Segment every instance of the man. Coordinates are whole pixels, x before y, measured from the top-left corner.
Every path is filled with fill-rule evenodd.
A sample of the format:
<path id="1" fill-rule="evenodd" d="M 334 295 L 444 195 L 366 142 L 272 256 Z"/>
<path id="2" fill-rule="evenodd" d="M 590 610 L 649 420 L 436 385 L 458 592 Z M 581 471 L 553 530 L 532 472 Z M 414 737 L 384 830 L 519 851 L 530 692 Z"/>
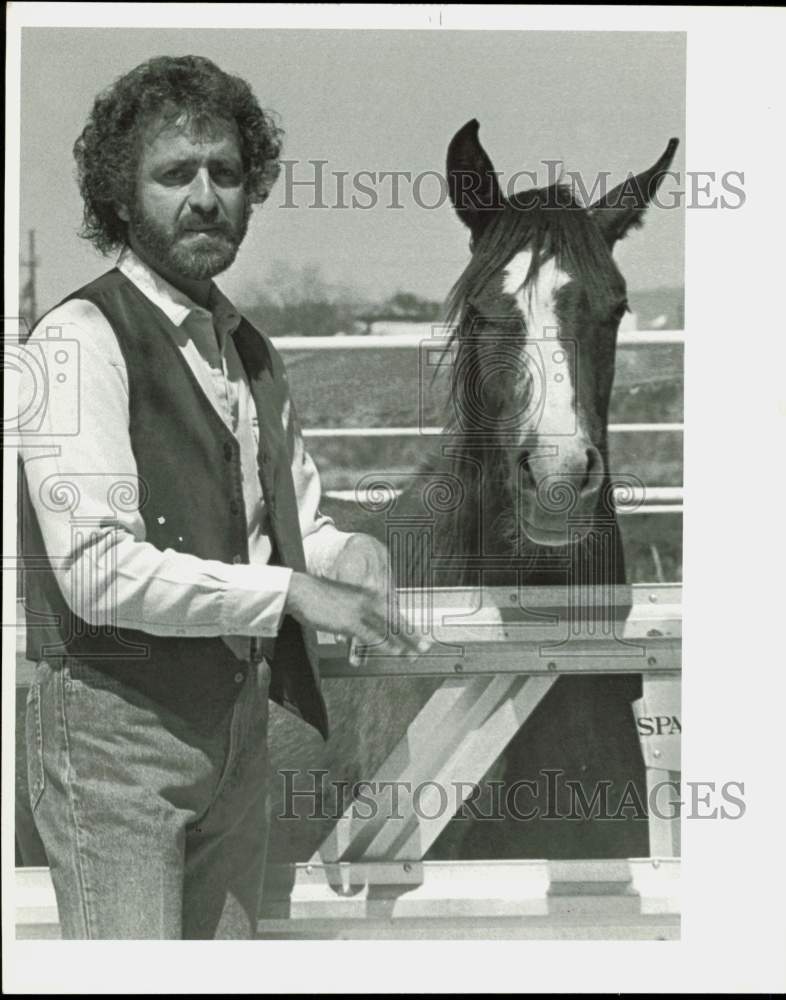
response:
<path id="1" fill-rule="evenodd" d="M 137 66 L 98 97 L 75 150 L 84 207 L 84 234 L 101 252 L 122 249 L 116 267 L 69 297 L 42 320 L 25 349 L 46 368 L 47 406 L 22 446 L 26 492 L 23 504 L 28 656 L 37 662 L 26 717 L 30 802 L 51 870 L 64 937 L 75 938 L 253 937 L 269 819 L 266 746 L 268 695 L 326 735 L 328 723 L 320 690 L 314 629 L 323 628 L 414 656 L 418 640 L 392 636 L 387 626 L 387 552 L 369 536 L 341 532 L 319 510 L 320 478 L 303 445 L 283 366 L 270 342 L 241 317 L 210 279 L 229 268 L 245 235 L 252 205 L 263 203 L 277 174 L 281 134 L 245 84 L 202 57 L 164 58 Z M 68 431 L 62 425 L 62 394 L 78 363 L 78 393 Z M 32 376 L 22 390 L 26 414 L 40 389 Z"/>

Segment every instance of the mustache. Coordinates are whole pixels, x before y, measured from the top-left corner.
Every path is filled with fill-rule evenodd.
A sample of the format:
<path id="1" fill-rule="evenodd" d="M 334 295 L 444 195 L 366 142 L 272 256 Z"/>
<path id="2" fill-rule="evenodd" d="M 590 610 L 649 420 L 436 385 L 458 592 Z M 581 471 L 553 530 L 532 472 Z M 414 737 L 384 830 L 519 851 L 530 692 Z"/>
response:
<path id="1" fill-rule="evenodd" d="M 195 231 L 206 232 L 216 235 L 222 235 L 228 238 L 233 238 L 237 235 L 235 229 L 230 223 L 225 220 L 217 220 L 213 221 L 196 219 L 181 223 L 178 227 L 178 235 L 182 235 L 186 233 Z"/>

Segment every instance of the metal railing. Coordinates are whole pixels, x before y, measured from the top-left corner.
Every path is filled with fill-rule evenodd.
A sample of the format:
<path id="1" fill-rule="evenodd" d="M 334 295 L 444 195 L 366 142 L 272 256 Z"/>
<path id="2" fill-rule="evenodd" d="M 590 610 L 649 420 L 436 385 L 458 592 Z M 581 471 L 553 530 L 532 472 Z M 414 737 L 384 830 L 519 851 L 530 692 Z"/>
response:
<path id="1" fill-rule="evenodd" d="M 391 348 L 414 347 L 427 344 L 435 345 L 447 341 L 447 337 L 434 335 L 430 339 L 419 333 L 402 333 L 398 334 L 380 334 L 341 336 L 286 336 L 276 337 L 273 342 L 277 349 L 282 351 L 295 350 L 361 350 L 371 348 Z M 684 344 L 684 331 L 676 330 L 665 330 L 661 331 L 644 330 L 620 332 L 617 342 L 619 347 L 638 346 L 654 346 L 674 344 Z M 436 331 L 446 331 L 450 329 L 435 322 L 432 329 Z"/>

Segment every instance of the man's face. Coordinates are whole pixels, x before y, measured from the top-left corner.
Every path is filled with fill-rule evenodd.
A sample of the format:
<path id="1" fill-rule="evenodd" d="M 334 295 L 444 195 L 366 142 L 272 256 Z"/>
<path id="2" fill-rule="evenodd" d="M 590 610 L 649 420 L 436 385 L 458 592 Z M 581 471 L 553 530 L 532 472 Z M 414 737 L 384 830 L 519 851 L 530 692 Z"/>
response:
<path id="1" fill-rule="evenodd" d="M 121 207 L 120 215 L 129 222 L 129 241 L 133 249 L 156 270 L 190 280 L 206 280 L 220 273 L 230 266 L 246 233 L 251 206 L 245 194 L 242 162 L 238 135 L 234 123 L 217 121 L 199 131 L 190 124 L 163 125 L 160 121 L 148 126 L 143 136 L 143 148 L 138 169 L 134 204 Z"/>

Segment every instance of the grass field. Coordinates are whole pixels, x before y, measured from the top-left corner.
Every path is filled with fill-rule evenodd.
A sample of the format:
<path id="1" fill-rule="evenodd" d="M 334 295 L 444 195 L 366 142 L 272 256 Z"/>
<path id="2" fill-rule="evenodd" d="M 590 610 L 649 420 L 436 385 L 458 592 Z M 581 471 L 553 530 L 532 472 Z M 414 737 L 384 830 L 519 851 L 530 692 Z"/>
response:
<path id="1" fill-rule="evenodd" d="M 429 364 L 434 351 L 409 347 L 397 347 L 376 350 L 332 349 L 327 351 L 287 350 L 284 354 L 294 398 L 304 427 L 347 427 L 442 426 L 445 421 L 447 390 L 446 368 Z M 683 417 L 682 403 L 683 349 L 681 345 L 666 344 L 635 347 L 623 346 L 618 352 L 610 418 L 611 423 L 642 422 L 681 422 Z"/>

